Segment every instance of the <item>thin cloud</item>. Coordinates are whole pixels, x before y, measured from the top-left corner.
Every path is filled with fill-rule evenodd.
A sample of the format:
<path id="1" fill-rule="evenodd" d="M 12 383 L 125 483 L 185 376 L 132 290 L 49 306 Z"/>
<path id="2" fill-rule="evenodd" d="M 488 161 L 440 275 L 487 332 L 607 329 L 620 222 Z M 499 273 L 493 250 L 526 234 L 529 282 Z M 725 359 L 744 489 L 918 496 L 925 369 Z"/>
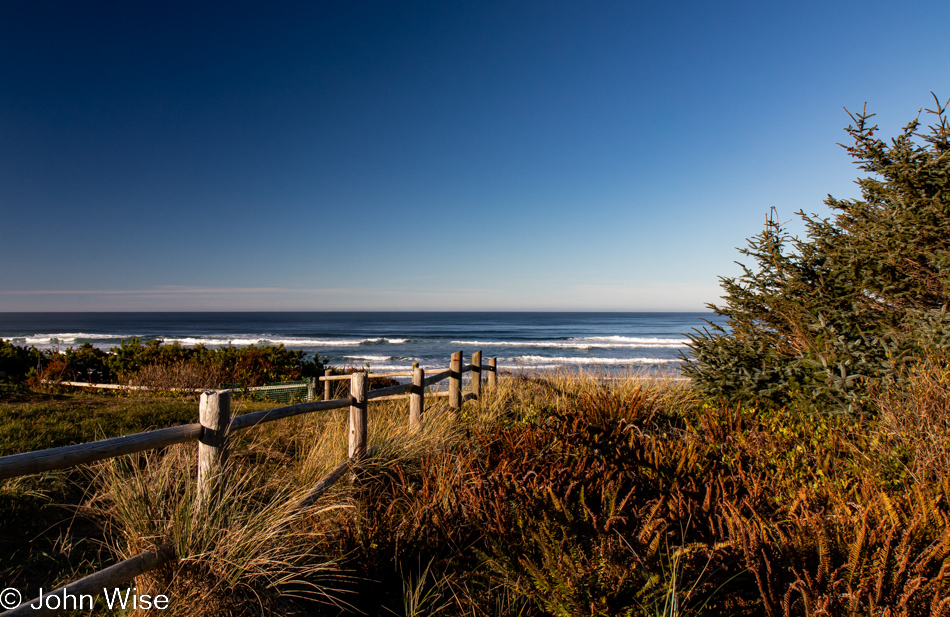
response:
<path id="1" fill-rule="evenodd" d="M 0 294 L 13 295 L 165 295 L 220 294 L 289 293 L 341 293 L 351 290 L 326 288 L 314 289 L 301 289 L 272 287 L 224 288 L 173 286 L 163 286 L 149 289 L 114 290 L 14 290 L 4 291 L 0 290 Z"/>
<path id="2" fill-rule="evenodd" d="M 704 310 L 705 301 L 719 297 L 718 288 L 665 282 L 633 287 L 621 284 L 597 284 L 563 285 L 555 290 L 539 290 L 527 285 L 525 289 L 514 290 L 471 287 L 445 287 L 436 289 L 351 287 L 345 288 L 236 287 L 170 285 L 136 289 L 80 289 L 0 290 L 0 311 L 117 311 L 135 310 L 158 311 L 224 311 L 401 310 L 495 311 L 500 310 L 552 310 L 573 311 L 604 310 L 625 311 Z"/>

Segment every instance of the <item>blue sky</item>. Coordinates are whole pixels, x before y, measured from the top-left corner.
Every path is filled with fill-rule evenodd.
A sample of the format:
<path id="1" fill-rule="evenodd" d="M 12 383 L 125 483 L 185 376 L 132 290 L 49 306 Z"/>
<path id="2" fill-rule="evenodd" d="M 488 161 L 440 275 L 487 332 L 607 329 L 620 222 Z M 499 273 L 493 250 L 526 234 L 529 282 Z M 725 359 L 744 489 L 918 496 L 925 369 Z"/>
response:
<path id="1" fill-rule="evenodd" d="M 276 4 L 8 2 L 0 3 L 0 311 L 77 310 L 698 310 L 719 297 L 718 276 L 738 273 L 736 247 L 759 231 L 770 206 L 790 220 L 798 209 L 824 214 L 824 196 L 857 197 L 857 170 L 837 143 L 846 141 L 847 114 L 867 103 L 887 137 L 939 97 L 950 98 L 950 2 L 830 2 L 352 2 Z"/>

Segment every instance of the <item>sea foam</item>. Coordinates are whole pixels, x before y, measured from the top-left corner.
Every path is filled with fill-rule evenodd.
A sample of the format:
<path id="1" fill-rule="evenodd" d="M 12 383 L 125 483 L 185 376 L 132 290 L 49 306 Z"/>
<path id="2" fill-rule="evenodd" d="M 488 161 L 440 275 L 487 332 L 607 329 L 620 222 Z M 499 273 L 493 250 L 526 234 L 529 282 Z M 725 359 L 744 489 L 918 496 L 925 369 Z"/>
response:
<path id="1" fill-rule="evenodd" d="M 486 341 L 468 340 L 453 340 L 450 344 L 479 347 L 523 347 L 577 349 L 606 348 L 625 348 L 629 349 L 642 348 L 666 348 L 670 349 L 683 348 L 687 346 L 688 339 L 626 337 L 616 336 L 608 337 L 595 337 L 573 338 L 565 340 Z"/>
<path id="2" fill-rule="evenodd" d="M 543 363 L 555 365 L 577 364 L 590 365 L 618 365 L 655 364 L 678 363 L 680 359 L 644 358 L 611 358 L 589 357 L 548 357 L 533 355 L 524 355 L 511 358 L 510 361 L 526 363 Z"/>

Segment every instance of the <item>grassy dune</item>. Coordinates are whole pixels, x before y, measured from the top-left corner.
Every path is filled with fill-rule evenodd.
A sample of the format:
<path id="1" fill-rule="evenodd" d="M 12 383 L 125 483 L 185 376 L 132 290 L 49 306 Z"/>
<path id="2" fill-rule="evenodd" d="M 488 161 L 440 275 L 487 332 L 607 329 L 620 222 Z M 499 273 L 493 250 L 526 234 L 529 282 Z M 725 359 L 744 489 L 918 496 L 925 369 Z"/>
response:
<path id="1" fill-rule="evenodd" d="M 421 435 L 407 433 L 405 401 L 371 405 L 369 435 L 378 450 L 352 484 L 344 481 L 301 514 L 293 510 L 300 497 L 345 456 L 345 410 L 285 420 L 239 433 L 234 439 L 229 490 L 220 509 L 199 519 L 194 516 L 194 444 L 112 461 L 73 472 L 4 483 L 4 534 L 25 499 L 72 500 L 91 530 L 81 551 L 67 533 L 46 539 L 51 557 L 37 558 L 30 585 L 45 566 L 47 586 L 166 541 L 175 542 L 182 560 L 137 579 L 138 590 L 166 594 L 173 600 L 167 614 L 196 615 L 326 614 L 465 615 L 950 615 L 950 486 L 946 471 L 950 426 L 950 374 L 945 366 L 923 366 L 905 390 L 875 393 L 876 416 L 862 419 L 809 415 L 792 410 L 766 411 L 699 400 L 685 384 L 556 375 L 540 378 L 510 377 L 455 419 L 435 399 Z M 148 400 L 148 405 L 183 405 L 177 413 L 195 413 L 194 403 Z M 17 560 L 3 562 L 4 575 L 21 576 Z M 0 413 L 12 413 L 22 402 L 0 404 Z"/>
<path id="2" fill-rule="evenodd" d="M 94 510 L 86 507 L 94 495 L 97 470 L 92 468 L 75 468 L 44 473 L 0 482 L 0 579 L 10 586 L 33 590 L 74 580 L 114 561 L 114 553 L 105 539 L 104 519 Z M 30 391 L 22 388 L 0 391 L 0 456 L 84 442 L 197 421 L 199 404 L 192 398 L 174 397 L 115 396 L 111 394 L 93 394 L 71 391 Z M 235 401 L 237 413 L 266 408 L 264 403 Z"/>

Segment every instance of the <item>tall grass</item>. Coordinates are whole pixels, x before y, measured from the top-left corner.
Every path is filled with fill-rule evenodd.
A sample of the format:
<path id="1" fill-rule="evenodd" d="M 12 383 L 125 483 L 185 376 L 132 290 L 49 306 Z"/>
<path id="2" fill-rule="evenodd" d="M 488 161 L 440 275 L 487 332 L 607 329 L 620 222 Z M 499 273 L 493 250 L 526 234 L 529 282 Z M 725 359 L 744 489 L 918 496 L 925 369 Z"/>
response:
<path id="1" fill-rule="evenodd" d="M 909 369 L 908 384 L 903 388 L 889 387 L 872 391 L 872 400 L 879 411 L 880 446 L 905 453 L 907 472 L 917 481 L 935 480 L 947 473 L 950 459 L 950 366 L 935 357 Z"/>
<path id="2" fill-rule="evenodd" d="M 312 506 L 302 513 L 295 507 L 310 487 L 317 482 L 334 448 L 329 435 L 337 431 L 319 432 L 301 464 L 288 464 L 286 452 L 275 450 L 271 439 L 263 438 L 246 443 L 235 454 L 236 461 L 219 498 L 201 510 L 197 505 L 194 446 L 174 446 L 165 452 L 113 460 L 100 467 L 98 505 L 113 524 L 115 549 L 122 559 L 165 543 L 172 543 L 181 559 L 177 563 L 143 575 L 137 582 L 138 589 L 175 598 L 170 614 L 195 615 L 260 614 L 282 606 L 287 599 L 300 599 L 346 606 L 340 583 L 342 573 L 333 560 L 318 551 L 320 528 L 311 524 L 327 514 L 332 507 Z M 297 441 L 313 433 L 305 430 L 295 436 Z"/>
<path id="3" fill-rule="evenodd" d="M 182 559 L 137 583 L 173 597 L 173 612 L 192 615 L 326 614 L 555 615 L 738 615 L 776 617 L 832 615 L 950 615 L 950 483 L 946 469 L 946 365 L 920 366 L 914 388 L 876 394 L 879 415 L 857 420 L 787 409 L 768 411 L 698 399 L 687 385 L 634 375 L 622 380 L 574 373 L 511 376 L 453 417 L 440 399 L 430 399 L 422 432 L 409 432 L 406 402 L 371 403 L 369 432 L 374 454 L 350 481 L 344 480 L 299 517 L 293 507 L 318 480 L 345 457 L 345 410 L 273 423 L 237 434 L 227 491 L 218 509 L 196 518 L 194 504 L 194 451 L 185 447 L 101 466 L 97 507 L 111 519 L 116 553 L 126 556 L 163 542 L 174 542 Z"/>
<path id="4" fill-rule="evenodd" d="M 359 486 L 390 480 L 414 467 L 424 454 L 449 447 L 460 439 L 459 422 L 446 413 L 445 405 L 437 400 L 428 410 L 424 430 L 411 433 L 404 403 L 374 405 L 369 426 L 374 456 L 359 467 L 357 489 L 343 481 L 327 496 L 300 512 L 298 505 L 315 484 L 346 457 L 346 410 L 271 423 L 233 436 L 227 487 L 210 510 L 200 512 L 196 502 L 196 459 L 193 445 L 174 446 L 161 452 L 114 459 L 98 465 L 98 493 L 92 506 L 110 522 L 116 557 L 125 558 L 162 544 L 171 543 L 181 558 L 175 563 L 144 575 L 136 583 L 141 593 L 164 593 L 175 600 L 169 614 L 195 615 L 258 614 L 276 610 L 293 612 L 297 606 L 323 603 L 340 608 L 349 607 L 347 596 L 353 593 L 352 577 L 338 563 L 346 556 L 332 549 L 332 537 L 341 526 L 360 528 L 361 505 Z"/>

